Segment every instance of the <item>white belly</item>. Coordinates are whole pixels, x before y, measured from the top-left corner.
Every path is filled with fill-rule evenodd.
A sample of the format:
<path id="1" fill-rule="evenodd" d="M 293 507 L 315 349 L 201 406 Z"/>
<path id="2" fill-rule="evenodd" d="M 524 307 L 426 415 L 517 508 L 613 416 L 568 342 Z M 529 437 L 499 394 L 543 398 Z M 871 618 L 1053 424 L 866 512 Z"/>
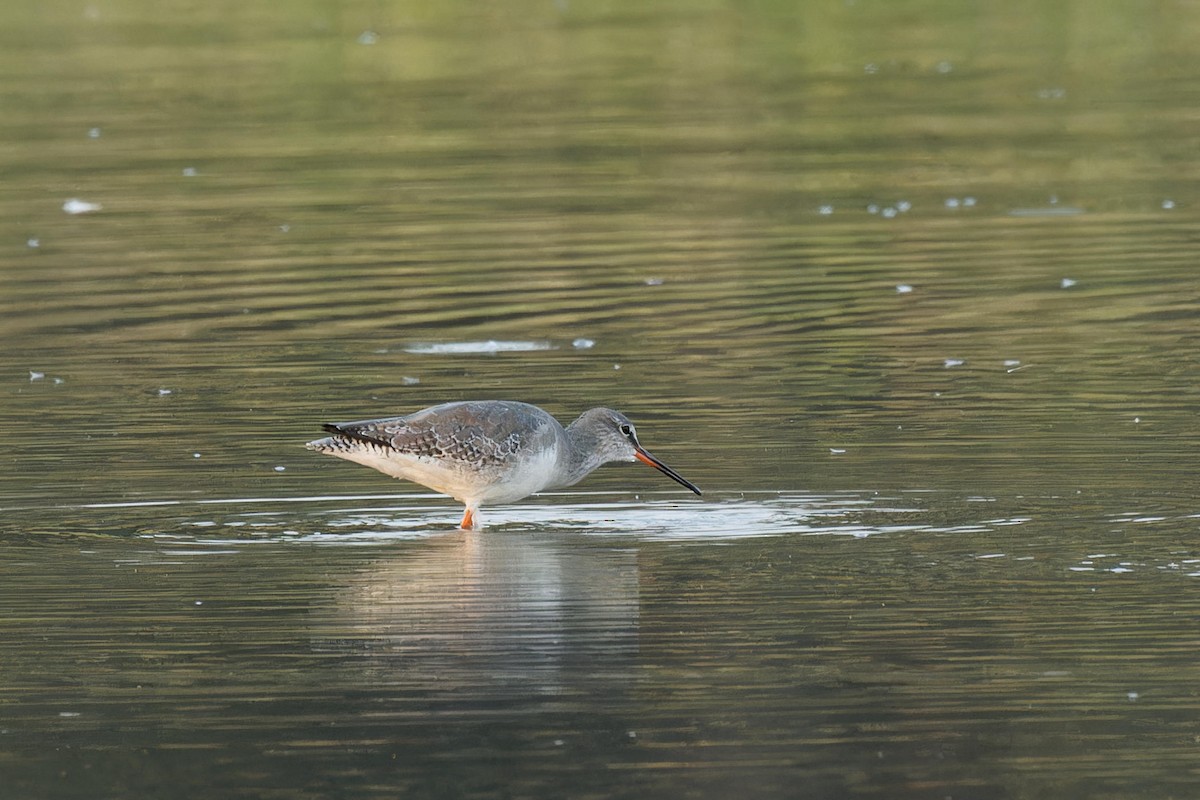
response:
<path id="1" fill-rule="evenodd" d="M 431 458 L 388 452 L 375 448 L 362 448 L 349 451 L 329 453 L 344 459 L 370 467 L 388 475 L 414 482 L 456 499 L 470 506 L 512 502 L 544 489 L 554 483 L 558 452 L 554 448 L 533 452 L 526 459 L 494 465 L 470 465 Z"/>

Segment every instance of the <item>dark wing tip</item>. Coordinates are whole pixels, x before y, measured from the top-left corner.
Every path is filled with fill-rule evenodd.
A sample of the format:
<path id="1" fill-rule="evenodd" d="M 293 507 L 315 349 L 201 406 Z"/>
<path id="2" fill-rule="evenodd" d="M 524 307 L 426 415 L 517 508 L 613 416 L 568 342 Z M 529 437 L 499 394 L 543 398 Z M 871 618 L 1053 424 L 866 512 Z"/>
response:
<path id="1" fill-rule="evenodd" d="M 387 449 L 393 449 L 391 442 L 383 438 L 377 438 L 366 433 L 360 429 L 349 427 L 342 427 L 338 425 L 329 423 L 324 423 L 321 427 L 325 431 L 339 437 L 369 445 L 380 447 Z"/>

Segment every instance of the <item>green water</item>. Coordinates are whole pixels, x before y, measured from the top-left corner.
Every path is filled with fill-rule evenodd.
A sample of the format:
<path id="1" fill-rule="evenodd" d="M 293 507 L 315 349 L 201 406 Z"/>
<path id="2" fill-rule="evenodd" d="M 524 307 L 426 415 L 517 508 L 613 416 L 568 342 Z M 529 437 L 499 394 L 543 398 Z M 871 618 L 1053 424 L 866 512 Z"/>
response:
<path id="1" fill-rule="evenodd" d="M 1188 798 L 1197 782 L 1198 388 L 1196 108 L 1200 107 L 1199 14 L 1186 4 L 870 2 L 778 3 L 157 3 L 8 3 L 0 11 L 0 656 L 0 795 L 18 797 L 447 797 Z M 566 421 L 593 404 L 627 412 L 647 447 L 706 491 L 701 499 L 639 465 L 610 465 L 570 491 L 487 510 L 488 531 L 459 533 L 454 502 L 302 448 L 323 422 L 391 415 L 465 397 L 537 402 Z M 100 207 L 67 214 L 71 199 Z"/>

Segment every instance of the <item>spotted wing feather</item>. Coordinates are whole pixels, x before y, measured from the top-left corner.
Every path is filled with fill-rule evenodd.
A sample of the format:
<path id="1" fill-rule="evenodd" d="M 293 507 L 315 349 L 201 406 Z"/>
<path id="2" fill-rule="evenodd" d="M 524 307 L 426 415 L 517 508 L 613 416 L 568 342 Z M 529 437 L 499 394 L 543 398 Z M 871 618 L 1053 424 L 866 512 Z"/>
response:
<path id="1" fill-rule="evenodd" d="M 467 465 L 496 465 L 510 463 L 530 445 L 530 438 L 541 433 L 541 425 L 530 426 L 528 418 L 520 418 L 524 408 L 519 404 L 490 404 L 485 407 L 471 403 L 460 403 L 431 409 L 408 416 L 326 426 L 331 432 L 370 445 L 387 448 L 402 454 L 438 460 L 443 463 L 458 462 Z"/>

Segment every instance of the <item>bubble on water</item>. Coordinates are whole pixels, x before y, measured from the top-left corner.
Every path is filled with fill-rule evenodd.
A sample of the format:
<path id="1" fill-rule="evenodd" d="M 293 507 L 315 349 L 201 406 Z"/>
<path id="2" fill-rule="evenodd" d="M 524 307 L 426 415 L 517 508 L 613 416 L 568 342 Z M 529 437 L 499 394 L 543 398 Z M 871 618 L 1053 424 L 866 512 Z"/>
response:
<path id="1" fill-rule="evenodd" d="M 966 207 L 974 207 L 977 201 L 975 197 L 969 196 L 962 199 L 962 205 Z"/>
<path id="2" fill-rule="evenodd" d="M 182 171 L 183 177 L 195 177 L 198 173 L 196 167 L 185 167 Z"/>
<path id="3" fill-rule="evenodd" d="M 1170 210 L 1175 208 L 1176 204 L 1174 200 L 1168 199 L 1164 199 L 1161 203 L 1161 208 L 1165 210 Z"/>
<path id="4" fill-rule="evenodd" d="M 1060 288 L 1069 288 L 1076 285 L 1077 281 L 1073 279 L 1069 278 L 1062 278 L 1060 284 Z"/>
<path id="5" fill-rule="evenodd" d="M 64 202 L 62 209 L 67 213 L 74 215 L 92 213 L 102 209 L 102 204 L 85 201 L 78 198 L 71 198 Z"/>
<path id="6" fill-rule="evenodd" d="M 589 349 L 595 346 L 595 341 L 587 338 L 577 338 L 572 341 L 572 346 L 576 349 Z"/>
<path id="7" fill-rule="evenodd" d="M 551 343 L 546 341 L 509 341 L 487 340 L 485 341 L 415 343 L 404 348 L 405 352 L 413 354 L 440 355 L 463 354 L 493 354 L 501 352 L 527 352 L 556 349 Z"/>
<path id="8" fill-rule="evenodd" d="M 965 359 L 948 358 L 944 360 L 943 364 L 945 368 L 951 368 L 961 366 L 966 363 Z"/>
<path id="9" fill-rule="evenodd" d="M 402 385 L 409 386 L 418 385 L 422 382 L 418 377 L 408 376 L 402 376 Z"/>
<path id="10" fill-rule="evenodd" d="M 900 294 L 911 293 L 914 287 L 908 284 L 900 284 L 896 286 L 896 292 Z"/>
<path id="11" fill-rule="evenodd" d="M 652 277 L 644 279 L 643 283 L 647 286 L 660 286 L 664 284 L 664 279 L 659 277 Z"/>
<path id="12" fill-rule="evenodd" d="M 870 204 L 866 207 L 867 213 L 874 215 L 880 213 L 880 206 L 877 204 Z"/>
<path id="13" fill-rule="evenodd" d="M 32 237 L 27 239 L 26 243 L 27 247 L 35 249 L 40 247 L 40 238 Z"/>
<path id="14" fill-rule="evenodd" d="M 943 60 L 938 63 L 935 68 L 939 74 L 949 74 L 953 69 L 952 62 Z"/>
<path id="15" fill-rule="evenodd" d="M 901 200 L 896 203 L 896 208 L 899 212 L 904 213 L 908 212 L 912 207 L 912 203 L 906 200 Z"/>
<path id="16" fill-rule="evenodd" d="M 893 218 L 897 216 L 898 212 L 896 208 L 892 207 L 887 207 L 882 210 L 881 215 L 885 218 Z"/>
<path id="17" fill-rule="evenodd" d="M 944 204 L 946 208 L 955 209 L 960 206 L 960 200 L 957 198 L 945 198 Z"/>
<path id="18" fill-rule="evenodd" d="M 286 467 L 279 465 L 281 466 L 276 466 L 273 468 L 275 472 L 280 473 L 286 471 Z"/>
<path id="19" fill-rule="evenodd" d="M 364 31 L 357 37 L 357 42 L 361 45 L 375 45 L 379 40 L 379 35 L 375 32 L 369 29 Z"/>
<path id="20" fill-rule="evenodd" d="M 40 371 L 29 370 L 29 379 L 31 382 L 41 380 L 45 378 L 45 373 Z"/>
<path id="21" fill-rule="evenodd" d="M 102 133 L 101 128 L 97 127 L 93 127 L 88 130 L 88 137 L 92 139 L 97 139 L 101 137 Z"/>
<path id="22" fill-rule="evenodd" d="M 831 215 L 834 211 L 834 207 L 828 204 L 824 204 L 818 207 L 818 214 L 825 216 Z"/>

